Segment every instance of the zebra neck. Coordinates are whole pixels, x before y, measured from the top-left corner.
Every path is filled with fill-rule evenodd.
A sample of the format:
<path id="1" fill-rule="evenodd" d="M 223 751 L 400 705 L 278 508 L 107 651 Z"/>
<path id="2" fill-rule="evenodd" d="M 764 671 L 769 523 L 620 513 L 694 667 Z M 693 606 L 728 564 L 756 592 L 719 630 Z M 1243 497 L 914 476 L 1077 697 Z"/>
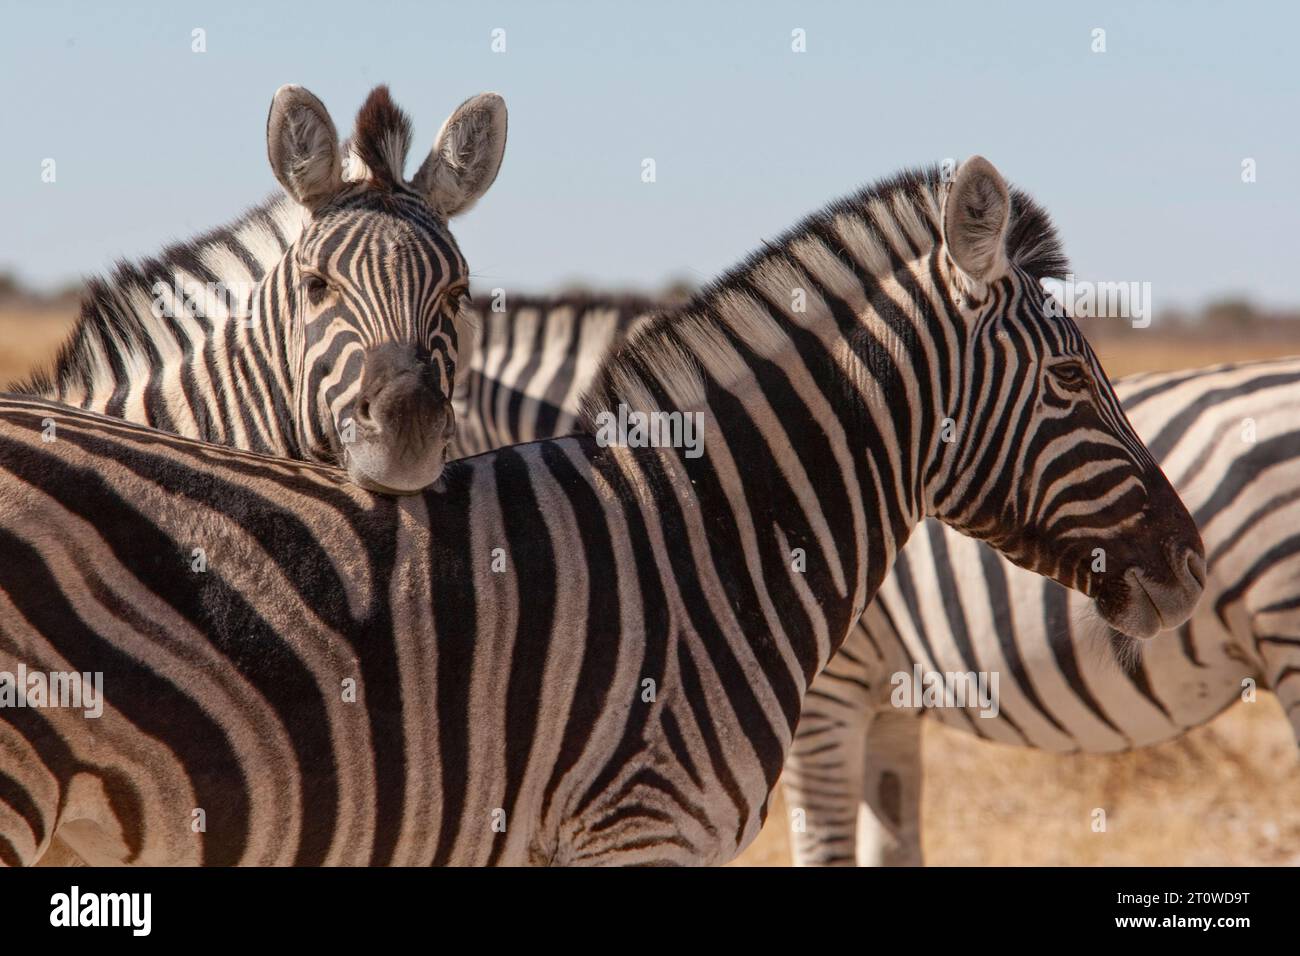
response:
<path id="1" fill-rule="evenodd" d="M 51 373 L 34 379 L 24 391 L 198 439 L 236 445 L 269 453 L 293 455 L 295 442 L 280 413 L 289 406 L 286 334 L 274 290 L 283 282 L 280 264 L 304 225 L 302 210 L 285 198 L 260 205 L 229 225 L 165 250 L 156 258 L 120 264 L 111 275 L 88 282 L 77 325 Z"/>
<path id="2" fill-rule="evenodd" d="M 879 280 L 879 297 L 861 296 L 857 305 L 810 301 L 805 312 L 786 312 L 754 289 L 731 286 L 645 328 L 605 367 L 586 403 L 587 424 L 600 444 L 652 444 L 667 435 L 679 449 L 678 456 L 692 488 L 707 526 L 736 528 L 735 546 L 740 553 L 761 553 L 769 594 L 784 593 L 808 615 L 808 634 L 787 634 L 792 645 L 817 643 L 816 657 L 800 656 L 814 673 L 829 659 L 877 589 L 924 510 L 923 475 L 936 453 L 944 375 L 933 376 L 936 318 L 927 283 L 917 281 L 931 266 L 922 260 L 906 283 L 887 277 Z M 621 421 L 645 423 L 642 434 L 619 428 Z M 802 276 L 802 289 L 821 288 L 812 275 Z"/>

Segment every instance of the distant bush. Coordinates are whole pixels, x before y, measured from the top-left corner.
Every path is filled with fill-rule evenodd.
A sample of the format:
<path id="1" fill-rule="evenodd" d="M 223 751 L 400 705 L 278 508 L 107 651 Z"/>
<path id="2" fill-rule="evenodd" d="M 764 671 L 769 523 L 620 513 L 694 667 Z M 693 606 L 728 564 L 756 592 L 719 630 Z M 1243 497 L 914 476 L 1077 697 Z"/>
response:
<path id="1" fill-rule="evenodd" d="M 74 305 L 80 297 L 83 287 L 80 281 L 67 282 L 48 292 L 42 292 L 29 287 L 15 272 L 8 270 L 0 270 L 0 302 L 30 306 L 65 306 Z"/>
<path id="2" fill-rule="evenodd" d="M 1240 298 L 1218 300 L 1208 304 L 1202 312 L 1201 321 L 1209 328 L 1226 332 L 1248 330 L 1267 320 L 1250 301 Z"/>
<path id="3" fill-rule="evenodd" d="M 17 276 L 10 272 L 0 272 L 0 299 L 15 298 L 23 294 L 23 287 Z"/>

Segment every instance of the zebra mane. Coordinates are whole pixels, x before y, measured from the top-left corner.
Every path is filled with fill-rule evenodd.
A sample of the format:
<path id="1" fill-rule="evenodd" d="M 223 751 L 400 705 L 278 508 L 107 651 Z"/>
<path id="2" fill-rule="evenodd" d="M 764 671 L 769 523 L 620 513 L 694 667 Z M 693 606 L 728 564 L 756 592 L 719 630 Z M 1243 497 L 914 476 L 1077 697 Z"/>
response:
<path id="1" fill-rule="evenodd" d="M 154 333 L 161 327 L 174 326 L 181 319 L 173 316 L 156 317 L 152 311 L 158 283 L 172 291 L 179 280 L 183 288 L 195 283 L 223 287 L 228 291 L 222 306 L 228 310 L 247 307 L 247 301 L 235 301 L 239 291 L 260 281 L 301 233 L 306 218 L 301 206 L 281 194 L 252 207 L 232 221 L 189 239 L 170 244 L 157 254 L 133 261 L 119 258 L 107 274 L 88 278 L 81 296 L 79 315 L 71 332 L 50 366 L 34 370 L 25 382 L 12 388 L 16 391 L 44 394 L 54 389 L 68 390 L 91 381 L 97 346 L 117 343 L 116 349 L 102 351 L 139 358 L 150 365 Z M 211 317 L 199 312 L 192 320 L 206 325 Z"/>
<path id="2" fill-rule="evenodd" d="M 371 186 L 381 191 L 390 192 L 406 183 L 404 169 L 412 138 L 411 120 L 392 100 L 387 85 L 379 85 L 372 90 L 358 113 L 355 130 L 344 149 L 348 157 L 347 178 L 351 180 L 368 180 Z"/>
<path id="3" fill-rule="evenodd" d="M 617 349 L 607 356 L 582 401 L 584 420 L 589 426 L 594 415 L 620 400 L 656 405 L 645 391 L 648 380 L 671 384 L 679 394 L 669 396 L 682 405 L 701 400 L 703 383 L 696 355 L 720 334 L 710 316 L 722 311 L 745 325 L 747 341 L 758 349 L 785 336 L 774 320 L 760 318 L 733 307 L 740 301 L 753 299 L 755 287 L 763 287 L 765 277 L 786 268 L 801 241 L 818 238 L 837 253 L 845 243 L 837 237 L 837 223 L 861 237 L 862 244 L 880 252 L 872 271 L 882 276 L 891 272 L 905 249 L 909 258 L 925 254 L 942 240 L 941 211 L 948 184 L 938 165 L 905 170 L 870 185 L 811 214 L 702 289 L 684 305 L 666 309 L 640 327 Z M 1009 186 L 1012 206 L 1006 245 L 1007 257 L 1035 279 L 1063 278 L 1069 265 L 1053 224 L 1045 210 L 1021 190 Z M 660 374 L 647 374 L 652 367 Z"/>

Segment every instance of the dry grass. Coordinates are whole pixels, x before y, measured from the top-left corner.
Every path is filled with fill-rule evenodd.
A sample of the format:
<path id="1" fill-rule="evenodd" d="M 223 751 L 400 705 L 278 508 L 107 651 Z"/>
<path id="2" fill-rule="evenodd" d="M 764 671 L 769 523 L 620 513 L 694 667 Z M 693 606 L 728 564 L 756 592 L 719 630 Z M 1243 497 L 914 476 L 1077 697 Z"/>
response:
<path id="1" fill-rule="evenodd" d="M 1146 371 L 1166 371 L 1275 357 L 1300 353 L 1300 321 L 1294 337 L 1288 341 L 1259 341 L 1248 337 L 1240 340 L 1213 340 L 1191 339 L 1171 344 L 1153 336 L 1150 342 L 1134 334 L 1129 337 L 1094 340 L 1093 345 L 1108 375 L 1113 378 Z"/>
<path id="2" fill-rule="evenodd" d="M 1274 697 L 1262 693 L 1257 704 L 1241 704 L 1178 741 L 1124 754 L 1105 756 L 1059 756 L 984 742 L 927 720 L 923 737 L 926 787 L 923 809 L 924 851 L 934 865 L 1201 865 L 1300 864 L 1300 760 L 1289 727 Z M 1097 350 L 1110 375 L 1119 376 L 1145 370 L 1165 370 L 1300 352 L 1300 325 L 1293 342 L 1189 341 L 1173 344 L 1154 335 L 1133 334 L 1098 340 Z M 0 389 L 37 362 L 50 359 L 70 329 L 71 311 L 0 310 Z M 735 865 L 785 865 L 790 861 L 784 804 L 777 793 L 767 827 Z M 1106 808 L 1108 831 L 1098 834 L 1091 829 L 1092 810 Z"/>
<path id="3" fill-rule="evenodd" d="M 71 332 L 76 315 L 75 310 L 34 306 L 12 307 L 0 308 L 0 391 L 26 378 L 33 369 L 53 361 L 59 348 Z"/>
<path id="4" fill-rule="evenodd" d="M 1121 754 L 1062 756 L 983 741 L 927 720 L 923 737 L 925 788 L 922 811 L 924 854 L 930 865 L 1300 865 L 1300 761 L 1293 736 L 1275 697 L 1262 693 L 1255 704 L 1239 704 L 1211 723 L 1167 744 Z M 773 801 L 767 826 L 735 866 L 785 865 L 790 860 L 784 803 L 778 795 Z M 1106 810 L 1106 832 L 1092 832 L 1093 809 Z"/>

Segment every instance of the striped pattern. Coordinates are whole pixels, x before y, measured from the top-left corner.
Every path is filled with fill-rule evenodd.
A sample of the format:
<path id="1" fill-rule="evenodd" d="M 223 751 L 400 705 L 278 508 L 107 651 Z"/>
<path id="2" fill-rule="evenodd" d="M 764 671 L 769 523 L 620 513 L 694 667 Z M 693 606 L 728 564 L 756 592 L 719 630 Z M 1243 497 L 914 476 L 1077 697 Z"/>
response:
<path id="1" fill-rule="evenodd" d="M 354 420 L 370 354 L 385 344 L 409 347 L 427 367 L 428 389 L 445 405 L 453 390 L 458 343 L 458 310 L 467 291 L 468 268 L 433 197 L 400 177 L 410 137 L 409 120 L 391 102 L 386 87 L 377 87 L 362 107 L 347 152 L 352 178 L 342 180 L 342 153 L 326 114 L 318 148 L 332 154 L 336 178 L 326 198 L 289 194 L 254 208 L 230 224 L 136 263 L 121 262 L 110 276 L 89 281 L 77 324 L 51 369 L 40 369 L 13 391 L 41 396 L 181 435 L 276 455 L 347 466 L 356 481 L 364 479 L 346 424 Z M 441 462 L 446 441 L 435 435 L 437 447 L 427 451 Z M 272 109 L 273 138 L 281 91 Z"/>
<path id="2" fill-rule="evenodd" d="M 577 295 L 552 298 L 510 297 L 504 309 L 480 308 L 469 313 L 468 325 L 475 339 L 466 350 L 471 357 L 463 375 L 457 376 L 454 402 L 458 425 L 453 457 L 465 457 L 512 444 L 567 435 L 579 428 L 579 400 L 594 377 L 603 358 L 625 339 L 660 306 L 652 300 L 632 296 L 592 297 Z"/>
<path id="3" fill-rule="evenodd" d="M 138 263 L 120 263 L 110 277 L 89 280 L 77 324 L 51 370 L 39 370 L 31 380 L 15 389 L 197 438 L 286 455 L 297 455 L 299 446 L 290 416 L 292 385 L 284 333 L 288 281 L 283 268 L 272 283 L 264 282 L 301 234 L 308 218 L 304 208 L 282 196 L 247 212 L 231 224 Z M 267 401 L 236 401 L 243 394 L 269 396 Z M 263 304 L 280 322 L 261 321 Z M 170 317 L 154 316 L 165 309 Z"/>
<path id="4" fill-rule="evenodd" d="M 1115 385 L 1128 415 L 1161 462 L 1201 529 L 1210 567 L 1206 593 L 1191 621 L 1134 654 L 1106 639 L 1076 594 L 1009 564 L 987 548 L 930 521 L 905 549 L 873 604 L 809 693 L 786 777 L 788 804 L 804 811 L 806 828 L 794 832 L 798 860 L 807 864 L 854 863 L 856 846 L 861 862 L 920 863 L 920 714 L 986 739 L 1058 752 L 1114 752 L 1170 740 L 1206 722 L 1240 699 L 1249 682 L 1276 691 L 1300 741 L 1300 377 L 1300 357 L 1182 372 L 1136 375 Z M 893 674 L 911 675 L 918 664 L 927 672 L 997 672 L 1001 702 L 997 717 L 980 717 L 976 708 L 902 709 L 891 704 Z M 857 830 L 860 803 L 873 811 Z"/>
<path id="5" fill-rule="evenodd" d="M 1112 513 L 1114 563 L 1163 581 L 1199 546 L 1190 521 L 1104 389 L 1080 389 L 1067 399 L 1042 363 L 1094 363 L 1069 319 L 1044 320 L 1037 269 L 1050 232 L 1042 213 L 1018 195 L 1003 262 L 977 257 L 960 221 L 939 225 L 949 201 L 980 213 L 981 236 L 1002 207 L 977 208 L 1002 182 L 977 162 L 947 188 L 934 172 L 897 177 L 814 216 L 693 301 L 646 324 L 599 371 L 585 407 L 591 419 L 616 406 L 702 415 L 707 453 L 694 459 L 676 449 L 602 447 L 591 434 L 518 446 L 452 463 L 436 488 L 401 500 L 369 495 L 329 468 L 206 445 L 29 398 L 0 398 L 0 669 L 103 670 L 106 705 L 99 720 L 65 709 L 0 709 L 0 860 L 37 860 L 55 835 L 89 862 L 213 863 L 716 863 L 731 858 L 756 835 L 791 741 L 807 684 L 839 647 L 921 515 L 936 510 L 1089 592 L 1106 614 L 1129 613 L 1106 583 L 1063 564 L 1061 554 L 1080 546 L 1059 502 Z M 939 438 L 943 417 L 984 423 L 990 401 L 1010 423 L 988 457 L 971 459 Z M 1051 495 L 1034 492 L 1062 460 L 1079 462 L 1077 473 L 1054 471 Z M 1189 610 L 1200 589 L 1184 586 L 1178 601 Z M 791 308 L 793 289 L 805 290 L 808 308 Z M 203 548 L 207 570 L 193 571 L 194 548 Z M 992 476 L 1022 474 L 1008 489 Z M 963 258 L 985 271 L 956 271 Z"/>

